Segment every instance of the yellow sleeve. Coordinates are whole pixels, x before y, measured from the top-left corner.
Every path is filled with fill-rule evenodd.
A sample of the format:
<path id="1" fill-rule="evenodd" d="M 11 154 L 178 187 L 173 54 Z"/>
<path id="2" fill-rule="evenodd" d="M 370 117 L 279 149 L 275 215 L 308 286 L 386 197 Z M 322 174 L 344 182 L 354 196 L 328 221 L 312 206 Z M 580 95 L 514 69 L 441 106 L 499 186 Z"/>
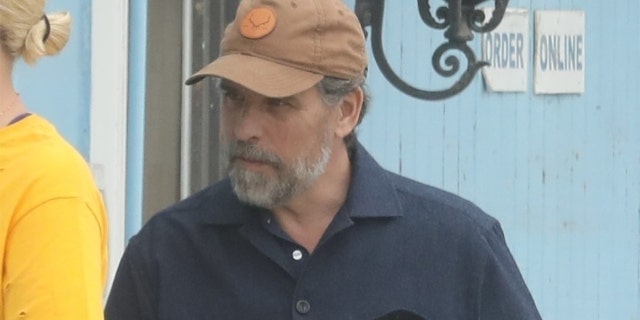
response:
<path id="1" fill-rule="evenodd" d="M 57 198 L 40 205 L 17 221 L 11 230 L 7 240 L 5 255 L 5 271 L 3 287 L 4 295 L 4 320 L 25 319 L 45 319 L 86 320 L 103 319 L 103 306 L 102 299 L 105 267 L 102 254 L 104 222 L 100 215 L 91 211 L 86 203 L 77 198 Z"/>

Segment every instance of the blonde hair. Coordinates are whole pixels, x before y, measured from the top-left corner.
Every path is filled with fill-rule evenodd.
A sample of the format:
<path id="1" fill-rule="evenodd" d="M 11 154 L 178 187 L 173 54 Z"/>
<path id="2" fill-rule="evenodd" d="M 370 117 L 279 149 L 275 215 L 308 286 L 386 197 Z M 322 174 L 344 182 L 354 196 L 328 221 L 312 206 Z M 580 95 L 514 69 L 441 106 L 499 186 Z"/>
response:
<path id="1" fill-rule="evenodd" d="M 40 57 L 58 54 L 65 46 L 69 39 L 71 28 L 71 15 L 67 12 L 59 12 L 45 15 L 44 10 L 45 0 L 0 0 L 0 43 L 5 51 L 15 57 L 22 57 L 24 61 L 33 65 Z M 48 28 L 46 19 L 50 23 Z"/>

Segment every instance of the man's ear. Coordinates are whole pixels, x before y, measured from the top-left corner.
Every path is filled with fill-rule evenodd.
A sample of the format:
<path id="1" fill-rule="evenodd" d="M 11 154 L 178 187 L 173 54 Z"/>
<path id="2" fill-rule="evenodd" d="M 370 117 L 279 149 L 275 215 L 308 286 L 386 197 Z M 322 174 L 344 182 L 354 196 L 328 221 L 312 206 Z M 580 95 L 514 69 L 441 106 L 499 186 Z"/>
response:
<path id="1" fill-rule="evenodd" d="M 362 111 L 362 106 L 364 99 L 364 93 L 362 88 L 358 87 L 346 95 L 343 99 L 339 107 L 339 118 L 335 130 L 337 135 L 343 138 L 352 132 L 357 125 Z"/>

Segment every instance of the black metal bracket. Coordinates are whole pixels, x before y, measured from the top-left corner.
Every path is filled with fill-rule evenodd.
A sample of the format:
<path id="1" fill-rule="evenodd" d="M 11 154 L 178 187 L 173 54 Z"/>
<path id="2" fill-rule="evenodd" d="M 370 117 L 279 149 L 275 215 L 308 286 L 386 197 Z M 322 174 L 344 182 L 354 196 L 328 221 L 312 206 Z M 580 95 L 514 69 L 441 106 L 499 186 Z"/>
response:
<path id="1" fill-rule="evenodd" d="M 432 57 L 432 64 L 435 71 L 443 77 L 452 77 L 460 71 L 460 59 L 452 54 L 445 57 L 445 54 L 453 50 L 461 52 L 467 60 L 467 68 L 456 82 L 449 88 L 438 91 L 433 91 L 418 89 L 409 84 L 398 76 L 389 64 L 385 55 L 382 44 L 382 30 L 385 4 L 385 0 L 356 0 L 355 7 L 355 12 L 367 37 L 368 37 L 367 27 L 371 27 L 371 42 L 373 56 L 381 71 L 390 83 L 406 94 L 416 98 L 427 100 L 439 100 L 451 97 L 459 93 L 468 86 L 479 69 L 490 64 L 484 61 L 477 61 L 475 54 L 468 45 L 467 42 L 473 39 L 473 32 L 482 33 L 491 31 L 497 27 L 503 18 L 509 0 L 493 0 L 495 4 L 492 17 L 487 23 L 483 23 L 486 17 L 482 10 L 476 8 L 477 5 L 488 0 L 443 0 L 449 5 L 440 7 L 435 11 L 436 17 L 431 12 L 430 0 L 417 0 L 418 8 L 421 18 L 425 24 L 434 29 L 446 29 L 443 36 L 449 40 L 439 46 L 435 51 Z"/>

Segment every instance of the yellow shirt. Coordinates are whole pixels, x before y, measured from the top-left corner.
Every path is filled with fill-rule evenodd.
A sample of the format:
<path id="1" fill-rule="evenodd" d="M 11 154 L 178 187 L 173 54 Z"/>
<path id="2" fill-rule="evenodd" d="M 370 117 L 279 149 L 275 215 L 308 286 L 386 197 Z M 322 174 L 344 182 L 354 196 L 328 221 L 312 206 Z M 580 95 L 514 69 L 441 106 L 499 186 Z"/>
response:
<path id="1" fill-rule="evenodd" d="M 103 295 L 107 273 L 107 219 L 103 201 L 84 158 L 62 138 L 51 124 L 37 115 L 32 115 L 14 124 L 0 129 L 0 250 L 1 282 L 0 301 L 0 320 L 27 319 L 47 319 L 84 320 L 103 319 Z"/>

